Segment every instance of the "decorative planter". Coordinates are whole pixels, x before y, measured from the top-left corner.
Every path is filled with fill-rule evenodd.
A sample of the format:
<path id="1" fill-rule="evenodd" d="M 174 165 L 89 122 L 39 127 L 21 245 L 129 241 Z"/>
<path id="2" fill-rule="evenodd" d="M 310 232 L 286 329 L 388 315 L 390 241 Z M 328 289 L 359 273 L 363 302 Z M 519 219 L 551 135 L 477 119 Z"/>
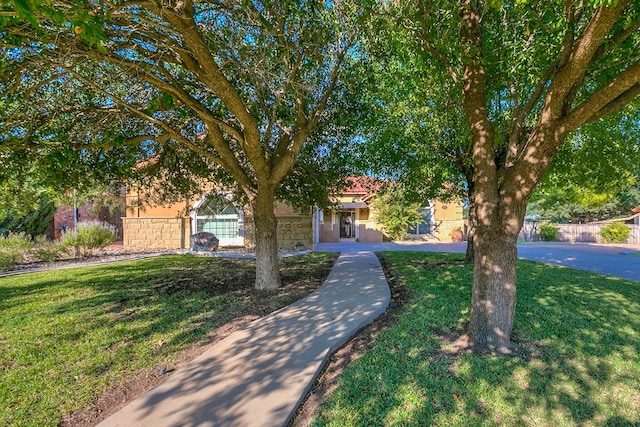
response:
<path id="1" fill-rule="evenodd" d="M 455 229 L 450 232 L 451 241 L 454 242 L 462 242 L 463 240 L 463 233 L 461 229 Z"/>

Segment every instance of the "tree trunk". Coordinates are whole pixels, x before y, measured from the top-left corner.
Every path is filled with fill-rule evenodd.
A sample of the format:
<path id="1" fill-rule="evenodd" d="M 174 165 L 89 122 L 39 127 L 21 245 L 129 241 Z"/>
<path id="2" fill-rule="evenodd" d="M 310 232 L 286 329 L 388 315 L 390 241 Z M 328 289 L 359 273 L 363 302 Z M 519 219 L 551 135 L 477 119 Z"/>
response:
<path id="1" fill-rule="evenodd" d="M 256 256 L 256 275 L 255 288 L 259 290 L 268 289 L 275 289 L 279 288 L 281 284 L 277 249 L 277 219 L 274 212 L 275 198 L 274 192 L 259 190 L 252 204 L 253 210 L 255 230 Z"/>
<path id="2" fill-rule="evenodd" d="M 475 211 L 472 200 L 473 195 L 469 192 L 469 210 L 467 224 L 467 245 L 464 262 L 468 264 L 474 263 L 475 259 L 475 234 L 476 222 Z"/>
<path id="3" fill-rule="evenodd" d="M 501 233 L 501 227 L 497 225 L 482 232 L 477 232 L 474 240 L 476 255 L 474 263 L 474 270 L 471 315 L 469 327 L 469 336 L 474 345 L 500 352 L 507 352 L 510 348 L 510 337 L 513 325 L 516 301 L 516 276 L 517 238 L 513 236 L 507 236 Z"/>
<path id="4" fill-rule="evenodd" d="M 475 259 L 475 249 L 474 245 L 475 239 L 474 237 L 475 231 L 473 227 L 469 225 L 467 236 L 467 245 L 465 255 L 464 264 L 470 264 L 474 263 Z"/>

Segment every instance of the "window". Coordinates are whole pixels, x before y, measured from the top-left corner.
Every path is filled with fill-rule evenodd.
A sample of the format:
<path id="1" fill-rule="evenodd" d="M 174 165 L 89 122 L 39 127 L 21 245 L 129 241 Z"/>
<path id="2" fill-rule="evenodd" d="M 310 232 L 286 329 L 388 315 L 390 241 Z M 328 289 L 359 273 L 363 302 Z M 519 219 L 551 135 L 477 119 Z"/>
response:
<path id="1" fill-rule="evenodd" d="M 218 194 L 210 194 L 206 198 L 195 210 L 195 232 L 206 232 L 213 233 L 220 241 L 220 245 L 243 245 L 244 243 L 241 233 L 241 216 L 242 212 L 238 210 L 230 200 Z"/>
<path id="2" fill-rule="evenodd" d="M 431 234 L 431 208 L 427 207 L 419 209 L 422 215 L 422 220 L 414 226 L 407 229 L 407 233 L 411 235 L 420 235 Z"/>

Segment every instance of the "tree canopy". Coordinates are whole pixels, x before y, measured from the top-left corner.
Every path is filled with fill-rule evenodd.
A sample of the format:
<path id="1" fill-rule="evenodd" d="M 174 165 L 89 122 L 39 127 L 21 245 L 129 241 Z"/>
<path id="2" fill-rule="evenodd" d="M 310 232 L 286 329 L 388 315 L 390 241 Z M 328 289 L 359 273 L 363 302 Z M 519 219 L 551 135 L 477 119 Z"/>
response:
<path id="1" fill-rule="evenodd" d="M 568 222 L 579 223 L 631 216 L 631 209 L 640 204 L 640 118 L 640 111 L 631 106 L 596 123 L 585 126 L 570 136 L 532 196 L 527 212 L 530 217 L 558 222 Z"/>
<path id="2" fill-rule="evenodd" d="M 490 2 L 465 0 L 459 1 L 382 2 L 369 27 L 365 57 L 373 62 L 379 89 L 368 104 L 381 107 L 381 114 L 374 134 L 379 142 L 387 140 L 392 153 L 401 152 L 401 161 L 409 165 L 408 155 L 434 159 L 436 166 L 421 166 L 432 176 L 465 177 L 470 201 L 470 219 L 475 225 L 475 261 L 472 306 L 469 328 L 470 338 L 477 346 L 508 350 L 515 306 L 516 277 L 515 273 L 516 243 L 528 203 L 534 191 L 566 140 L 576 143 L 599 130 L 610 159 L 616 144 L 637 144 L 634 140 L 616 141 L 610 136 L 608 116 L 627 107 L 626 113 L 637 110 L 640 91 L 640 5 L 631 1 L 542 3 L 538 2 Z M 630 120 L 631 125 L 637 127 L 639 122 Z"/>
<path id="3" fill-rule="evenodd" d="M 63 1 L 52 3 L 17 0 L 3 4 L 0 19 L 3 102 L 9 106 L 0 120 L 4 128 L 2 146 L 40 150 L 49 146 L 63 146 L 80 153 L 98 150 L 98 158 L 119 166 L 131 158 L 152 158 L 155 169 L 168 165 L 167 177 L 187 185 L 204 178 L 235 183 L 254 211 L 258 263 L 257 288 L 279 286 L 276 263 L 274 200 L 284 181 L 291 190 L 306 176 L 299 154 L 318 141 L 309 137 L 322 125 L 328 111 L 336 107 L 333 95 L 340 91 L 340 70 L 355 39 L 353 23 L 363 12 L 363 6 L 355 2 L 231 1 L 117 1 L 113 2 Z"/>

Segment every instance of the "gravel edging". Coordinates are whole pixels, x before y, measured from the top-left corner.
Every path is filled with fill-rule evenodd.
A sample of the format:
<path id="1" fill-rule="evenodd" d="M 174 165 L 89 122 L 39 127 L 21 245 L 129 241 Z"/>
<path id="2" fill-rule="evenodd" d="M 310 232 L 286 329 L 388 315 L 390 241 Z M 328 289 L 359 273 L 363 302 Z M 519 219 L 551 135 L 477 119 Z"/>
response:
<path id="1" fill-rule="evenodd" d="M 116 256 L 110 256 L 94 260 L 88 260 L 75 262 L 71 261 L 61 264 L 55 265 L 57 264 L 46 265 L 30 268 L 21 268 L 4 272 L 0 272 L 0 277 L 6 277 L 46 271 L 62 270 L 75 268 L 109 264 L 137 260 L 154 257 L 183 253 L 178 251 L 168 251 L 166 252 L 161 252 L 141 254 Z"/>
<path id="2" fill-rule="evenodd" d="M 38 272 L 60 270 L 99 265 L 103 265 L 121 262 L 131 261 L 160 256 L 183 254 L 233 259 L 255 259 L 255 252 L 251 250 L 243 249 L 244 250 L 212 252 L 202 252 L 178 250 L 137 254 L 111 255 L 107 255 L 94 260 L 90 258 L 84 260 L 80 259 L 76 261 L 72 260 L 58 264 L 54 263 L 49 265 L 40 265 L 36 267 L 32 267 L 24 266 L 11 271 L 0 272 L 0 278 Z M 305 250 L 301 251 L 283 251 L 278 254 L 279 259 L 304 255 L 312 252 L 312 250 Z"/>

